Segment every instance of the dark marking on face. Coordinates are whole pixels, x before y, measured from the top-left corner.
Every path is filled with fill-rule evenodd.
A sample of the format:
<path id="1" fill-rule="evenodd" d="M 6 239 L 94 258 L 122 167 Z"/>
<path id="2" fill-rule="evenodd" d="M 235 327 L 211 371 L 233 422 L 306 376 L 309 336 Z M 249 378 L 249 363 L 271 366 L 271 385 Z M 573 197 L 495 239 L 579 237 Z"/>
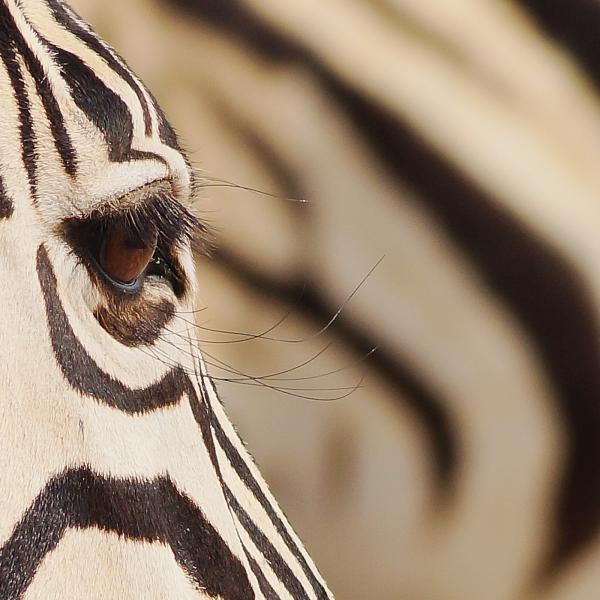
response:
<path id="1" fill-rule="evenodd" d="M 17 56 L 21 57 L 24 65 L 34 81 L 36 92 L 44 108 L 55 145 L 65 170 L 71 176 L 75 176 L 77 169 L 76 153 L 71 139 L 67 132 L 63 116 L 47 76 L 41 63 L 24 38 L 5 4 L 0 3 L 0 53 L 7 68 L 16 97 L 20 115 L 23 158 L 28 174 L 33 197 L 37 186 L 36 173 L 36 165 L 37 157 L 35 147 L 35 140 L 30 112 L 30 105 Z"/>
<path id="2" fill-rule="evenodd" d="M 72 528 L 82 529 L 97 528 L 125 539 L 164 544 L 170 547 L 177 562 L 197 588 L 211 596 L 231 600 L 252 600 L 255 596 L 244 567 L 192 499 L 180 492 L 167 476 L 149 480 L 107 478 L 83 467 L 69 470 L 51 480 L 25 513 L 8 540 L 0 549 L 0 600 L 11 600 L 22 597 L 32 582 L 44 558 L 58 547 L 66 532 Z"/>
<path id="3" fill-rule="evenodd" d="M 17 524 L 11 536 L 0 548 L 0 600 L 19 598 L 27 591 L 45 557 L 57 548 L 68 529 L 97 528 L 123 538 L 170 546 L 176 560 L 197 588 L 210 596 L 231 600 L 252 600 L 254 595 L 246 569 L 192 499 L 180 492 L 168 477 L 119 479 L 99 475 L 86 465 L 70 469 L 51 479 Z M 101 369 L 77 337 L 68 318 L 69 300 L 81 301 L 59 295 L 59 284 L 45 246 L 38 247 L 36 268 L 45 308 L 49 336 L 54 356 L 67 384 L 83 396 L 124 412 L 133 418 L 137 415 L 176 405 L 184 398 L 188 399 L 211 462 L 220 482 L 224 486 L 210 424 L 212 412 L 203 374 L 196 374 L 197 388 L 182 364 L 171 368 L 158 380 L 142 388 L 134 389 Z M 23 75 L 30 73 L 47 118 L 57 151 L 68 174 L 76 175 L 77 157 L 47 75 L 37 57 L 19 32 L 5 3 L 0 0 L 0 58 L 7 69 L 19 114 L 22 156 L 34 200 L 37 192 L 37 149 L 28 92 Z M 77 56 L 52 44 L 37 31 L 38 39 L 48 50 L 70 91 L 74 102 L 105 138 L 110 160 L 117 162 L 139 159 L 165 160 L 159 156 L 132 149 L 133 135 L 133 117 L 127 104 L 115 93 Z M 129 311 L 108 305 L 98 308 L 94 316 L 103 329 L 128 347 L 154 343 L 173 315 L 176 307 L 167 301 L 152 305 L 129 305 Z M 122 61 L 77 20 L 60 1 L 48 0 L 58 21 L 78 37 L 132 87 L 142 106 L 146 136 L 152 134 L 152 123 L 148 103 L 142 88 Z M 235 512 L 276 573 L 285 578 L 284 583 L 294 598 L 305 600 L 308 596 L 298 579 L 272 544 L 253 529 L 250 517 L 235 501 Z M 176 135 L 157 104 L 158 134 L 164 143 L 179 150 Z M 241 543 L 265 596 L 270 600 L 277 597 L 261 570 Z M 0 218 L 9 218 L 15 209 L 0 182 Z M 229 506 L 231 492 L 223 488 L 223 502 Z M 80 435 L 86 435 L 80 420 Z"/>
<path id="4" fill-rule="evenodd" d="M 165 330 L 166 326 L 175 314 L 175 306 L 170 302 L 166 300 L 158 303 L 136 301 L 119 303 L 109 302 L 106 306 L 101 306 L 94 311 L 94 315 L 104 330 L 121 343 L 129 347 L 148 346 L 154 344 Z"/>
<path id="5" fill-rule="evenodd" d="M 211 423 L 217 426 L 218 422 L 213 412 L 203 376 L 199 372 L 195 375 L 202 398 L 197 396 L 196 389 L 184 368 L 177 365 L 157 382 L 145 388 L 132 389 L 101 370 L 78 340 L 70 324 L 58 293 L 57 281 L 44 245 L 38 248 L 37 272 L 46 309 L 49 335 L 56 360 L 67 382 L 81 393 L 131 415 L 139 414 L 177 404 L 183 397 L 187 397 L 195 420 L 199 426 L 203 442 L 221 486 L 225 502 L 240 521 L 293 598 L 303 600 L 308 598 L 306 591 L 286 562 L 271 543 L 260 532 L 230 492 L 224 481 L 217 456 Z M 257 483 L 237 462 L 243 459 L 229 447 L 229 459 L 241 475 L 246 477 L 245 482 L 249 490 L 256 495 L 274 523 L 278 523 L 275 511 L 260 489 Z M 306 564 L 298 549 L 293 546 L 283 524 L 279 523 L 278 529 L 288 545 L 292 544 L 292 550 L 304 570 Z M 314 575 L 308 575 L 319 599 L 328 597 L 324 589 L 316 582 Z M 220 438 L 220 445 L 227 448 L 226 443 Z"/>
<path id="6" fill-rule="evenodd" d="M 45 42 L 53 54 L 56 62 L 61 69 L 65 81 L 69 87 L 74 102 L 93 124 L 98 128 L 105 138 L 108 148 L 109 159 L 114 162 L 124 162 L 130 160 L 157 160 L 166 165 L 165 159 L 153 153 L 132 149 L 133 135 L 133 120 L 129 108 L 120 96 L 107 87 L 104 83 L 80 58 L 68 51 Z"/>
<path id="7" fill-rule="evenodd" d="M 103 403 L 129 414 L 139 414 L 178 404 L 184 395 L 188 397 L 194 417 L 200 428 L 204 443 L 216 472 L 221 477 L 213 438 L 210 427 L 209 401 L 201 374 L 196 377 L 203 398 L 198 399 L 194 386 L 183 367 L 177 366 L 172 369 L 159 381 L 145 388 L 132 389 L 101 370 L 78 340 L 70 324 L 58 295 L 57 282 L 48 255 L 43 245 L 38 248 L 37 272 L 45 304 L 50 338 L 55 357 L 60 368 L 67 381 L 74 389 Z"/>
<path id="8" fill-rule="evenodd" d="M 161 141 L 166 145 L 178 151 L 183 154 L 179 143 L 175 131 L 155 99 L 153 99 L 156 111 L 159 117 L 159 136 Z M 188 161 L 188 167 L 190 166 Z"/>
<path id="9" fill-rule="evenodd" d="M 260 589 L 266 600 L 280 600 L 280 596 L 275 592 L 263 573 L 258 564 L 250 554 L 246 551 L 246 557 L 251 569 L 258 581 Z"/>
<path id="10" fill-rule="evenodd" d="M 227 454 L 229 461 L 248 490 L 261 505 L 282 538 L 305 573 L 315 593 L 317 600 L 328 600 L 329 596 L 310 568 L 285 527 L 277 515 L 273 506 L 264 494 L 242 458 L 224 432 L 207 397 L 208 391 L 202 387 L 203 401 L 195 404 L 199 413 L 196 417 L 197 423 L 210 423 L 222 450 Z M 305 589 L 280 553 L 257 526 L 235 497 L 224 480 L 220 466 L 217 461 L 214 439 L 212 433 L 203 437 L 210 456 L 214 456 L 213 463 L 230 510 L 236 517 L 266 561 L 294 600 L 308 600 L 309 597 Z M 261 589 L 267 598 L 269 598 L 270 586 L 261 572 L 255 572 Z M 240 538 L 240 542 L 247 554 L 244 544 Z M 251 557 L 248 557 L 253 572 Z"/>
<path id="11" fill-rule="evenodd" d="M 27 173 L 30 193 L 34 201 L 37 195 L 36 137 L 34 133 L 30 102 L 28 97 L 21 67 L 18 60 L 11 28 L 11 24 L 15 27 L 8 9 L 4 3 L 0 1 L 0 57 L 8 74 L 10 81 L 10 90 L 0 90 L 2 94 L 8 93 L 15 97 L 19 118 L 19 131 L 21 142 L 21 157 Z"/>
<path id="12" fill-rule="evenodd" d="M 52 11 L 56 20 L 88 46 L 95 53 L 102 58 L 111 69 L 129 85 L 136 95 L 141 106 L 143 113 L 146 137 L 152 135 L 152 122 L 150 113 L 148 103 L 141 86 L 136 80 L 133 75 L 128 69 L 125 61 L 112 50 L 110 50 L 90 31 L 85 28 L 74 18 L 63 4 L 57 0 L 46 0 Z"/>
<path id="13" fill-rule="evenodd" d="M 75 336 L 58 294 L 57 283 L 47 252 L 42 244 L 38 250 L 37 271 L 46 309 L 49 334 L 55 358 L 66 380 L 74 389 L 103 403 L 129 414 L 140 414 L 174 405 L 187 396 L 195 420 L 199 426 L 203 441 L 218 479 L 222 483 L 222 476 L 211 431 L 209 401 L 202 377 L 199 373 L 197 379 L 202 396 L 198 398 L 195 388 L 186 372 L 180 365 L 170 370 L 160 381 L 145 388 L 132 389 L 101 370 Z M 0 587 L 0 600 L 2 591 Z"/>
<path id="14" fill-rule="evenodd" d="M 101 131 L 105 138 L 108 148 L 110 161 L 123 162 L 129 159 L 133 137 L 133 127 L 132 116 L 126 103 L 114 92 L 104 84 L 93 71 L 78 57 L 72 53 L 46 42 L 54 55 L 54 59 L 61 69 L 65 81 L 69 87 L 72 97 L 76 104 L 93 124 Z"/>
<path id="15" fill-rule="evenodd" d="M 173 367 L 159 381 L 144 388 L 133 389 L 115 379 L 99 368 L 75 335 L 58 294 L 56 277 L 44 246 L 38 248 L 37 261 L 37 272 L 45 304 L 49 335 L 56 360 L 67 382 L 80 393 L 128 414 L 141 414 L 178 404 L 184 395 L 188 397 L 194 417 L 200 428 L 204 442 L 215 470 L 221 479 L 220 469 L 210 426 L 209 401 L 201 374 L 196 377 L 202 396 L 200 400 L 193 385 L 184 368 L 180 366 Z"/>
<path id="16" fill-rule="evenodd" d="M 1 176 L 0 179 L 0 219 L 7 219 L 11 217 L 14 211 L 14 205 L 12 201 L 7 194 Z"/>
<path id="17" fill-rule="evenodd" d="M 328 598 L 327 593 L 308 564 L 300 549 L 293 539 L 284 523 L 263 491 L 247 465 L 221 426 L 213 412 L 211 422 L 215 437 L 228 460 L 240 479 L 265 511 L 276 530 L 292 554 L 298 562 L 316 594 L 317 598 Z M 249 518 L 245 521 L 250 524 Z"/>
<path id="18" fill-rule="evenodd" d="M 226 495 L 229 505 L 246 531 L 253 543 L 261 552 L 266 559 L 274 573 L 284 585 L 292 598 L 299 600 L 309 600 L 309 597 L 298 579 L 289 566 L 264 533 L 256 525 L 248 514 L 242 507 L 235 496 L 230 489 L 224 486 Z M 318 596 L 319 600 L 323 599 L 327 600 L 327 595 Z"/>
<path id="19" fill-rule="evenodd" d="M 58 294 L 57 283 L 51 264 L 44 246 L 39 247 L 37 259 L 37 271 L 46 310 L 50 338 L 56 360 L 65 378 L 74 389 L 101 402 L 130 414 L 144 413 L 177 404 L 185 393 L 195 395 L 192 384 L 182 368 L 178 366 L 167 372 L 161 380 L 144 388 L 132 389 L 101 370 L 75 335 Z"/>

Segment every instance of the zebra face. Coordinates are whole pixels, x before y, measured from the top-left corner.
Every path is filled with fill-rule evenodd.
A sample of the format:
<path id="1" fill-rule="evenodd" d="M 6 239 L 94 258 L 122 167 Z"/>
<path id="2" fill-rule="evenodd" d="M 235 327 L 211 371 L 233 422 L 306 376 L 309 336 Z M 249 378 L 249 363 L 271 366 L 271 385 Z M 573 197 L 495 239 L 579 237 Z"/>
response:
<path id="1" fill-rule="evenodd" d="M 194 291 L 193 245 L 203 228 L 185 207 L 191 193 L 191 173 L 173 132 L 154 99 L 122 61 L 61 0 L 0 0 L 0 363 L 0 598 L 220 598 L 227 600 L 278 597 L 279 588 L 290 598 L 328 598 L 328 591 L 264 484 L 222 409 L 195 342 L 192 307 Z"/>
<path id="2" fill-rule="evenodd" d="M 195 281 L 191 245 L 201 226 L 182 205 L 190 199 L 191 173 L 172 130 L 152 96 L 114 52 L 98 39 L 70 9 L 56 0 L 0 3 L 0 175 L 2 295 L 2 334 L 8 340 L 18 340 L 24 351 L 15 353 L 13 342 L 2 344 L 7 355 L 0 384 L 13 394 L 25 386 L 17 381 L 19 374 L 29 372 L 32 358 L 44 348 L 41 332 L 48 331 L 54 353 L 65 346 L 66 324 L 70 333 L 115 376 L 156 376 L 166 364 L 180 364 L 190 347 L 182 348 L 182 336 L 169 336 L 175 312 L 189 309 Z M 66 320 L 60 329 L 52 318 L 58 305 Z M 43 387 L 57 377 L 48 377 L 28 384 Z M 48 354 L 36 357 L 36 364 L 48 364 Z M 81 372 L 73 378 L 86 379 Z"/>

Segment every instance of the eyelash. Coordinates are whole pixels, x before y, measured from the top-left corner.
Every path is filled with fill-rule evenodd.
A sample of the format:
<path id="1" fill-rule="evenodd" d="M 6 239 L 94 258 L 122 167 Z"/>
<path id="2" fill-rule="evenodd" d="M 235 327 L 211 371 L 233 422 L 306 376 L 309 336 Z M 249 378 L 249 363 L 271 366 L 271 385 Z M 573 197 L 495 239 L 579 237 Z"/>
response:
<path id="1" fill-rule="evenodd" d="M 171 286 L 176 296 L 181 297 L 186 291 L 186 276 L 177 258 L 177 250 L 184 244 L 193 242 L 199 234 L 205 233 L 204 226 L 181 205 L 165 195 L 158 195 L 127 209 L 109 212 L 96 212 L 82 218 L 70 218 L 63 223 L 63 234 L 73 251 L 95 279 L 100 279 L 111 291 L 120 296 L 135 296 L 139 294 L 147 277 L 154 276 L 160 278 Z M 106 235 L 118 227 L 132 236 L 144 240 L 150 233 L 156 236 L 156 247 L 147 267 L 140 276 L 130 283 L 123 283 L 112 278 L 101 266 L 100 254 Z"/>

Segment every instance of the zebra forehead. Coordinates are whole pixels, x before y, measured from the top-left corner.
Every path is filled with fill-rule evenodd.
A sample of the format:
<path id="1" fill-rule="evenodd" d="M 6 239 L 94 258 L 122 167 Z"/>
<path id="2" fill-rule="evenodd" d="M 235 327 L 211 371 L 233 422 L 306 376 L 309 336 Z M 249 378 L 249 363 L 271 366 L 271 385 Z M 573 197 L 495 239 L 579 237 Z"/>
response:
<path id="1" fill-rule="evenodd" d="M 91 210 L 99 203 L 115 200 L 149 183 L 168 180 L 176 197 L 185 201 L 190 194 L 191 182 L 190 169 L 171 128 L 153 97 L 117 54 L 96 36 L 90 28 L 69 8 L 58 0 L 0 0 L 0 172 L 8 194 L 17 200 L 24 195 L 31 198 L 39 209 L 53 219 Z"/>

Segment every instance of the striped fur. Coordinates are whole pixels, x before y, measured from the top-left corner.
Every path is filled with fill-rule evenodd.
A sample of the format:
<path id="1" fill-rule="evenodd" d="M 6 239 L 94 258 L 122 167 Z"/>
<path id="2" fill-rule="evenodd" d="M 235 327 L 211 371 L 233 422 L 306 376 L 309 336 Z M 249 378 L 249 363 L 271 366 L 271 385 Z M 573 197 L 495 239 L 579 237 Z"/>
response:
<path id="1" fill-rule="evenodd" d="M 194 327 L 186 317 L 194 307 L 195 273 L 188 227 L 202 229 L 182 207 L 190 202 L 193 176 L 173 132 L 154 99 L 123 61 L 61 0 L 0 0 L 0 317 L 0 599 L 128 598 L 319 599 L 332 596 L 281 512 L 224 413 L 197 344 Z M 174 245 L 169 259 L 174 285 L 157 276 L 147 276 L 138 290 L 125 295 L 98 266 L 87 248 L 90 224 L 126 210 L 130 219 L 151 223 L 161 243 Z"/>

